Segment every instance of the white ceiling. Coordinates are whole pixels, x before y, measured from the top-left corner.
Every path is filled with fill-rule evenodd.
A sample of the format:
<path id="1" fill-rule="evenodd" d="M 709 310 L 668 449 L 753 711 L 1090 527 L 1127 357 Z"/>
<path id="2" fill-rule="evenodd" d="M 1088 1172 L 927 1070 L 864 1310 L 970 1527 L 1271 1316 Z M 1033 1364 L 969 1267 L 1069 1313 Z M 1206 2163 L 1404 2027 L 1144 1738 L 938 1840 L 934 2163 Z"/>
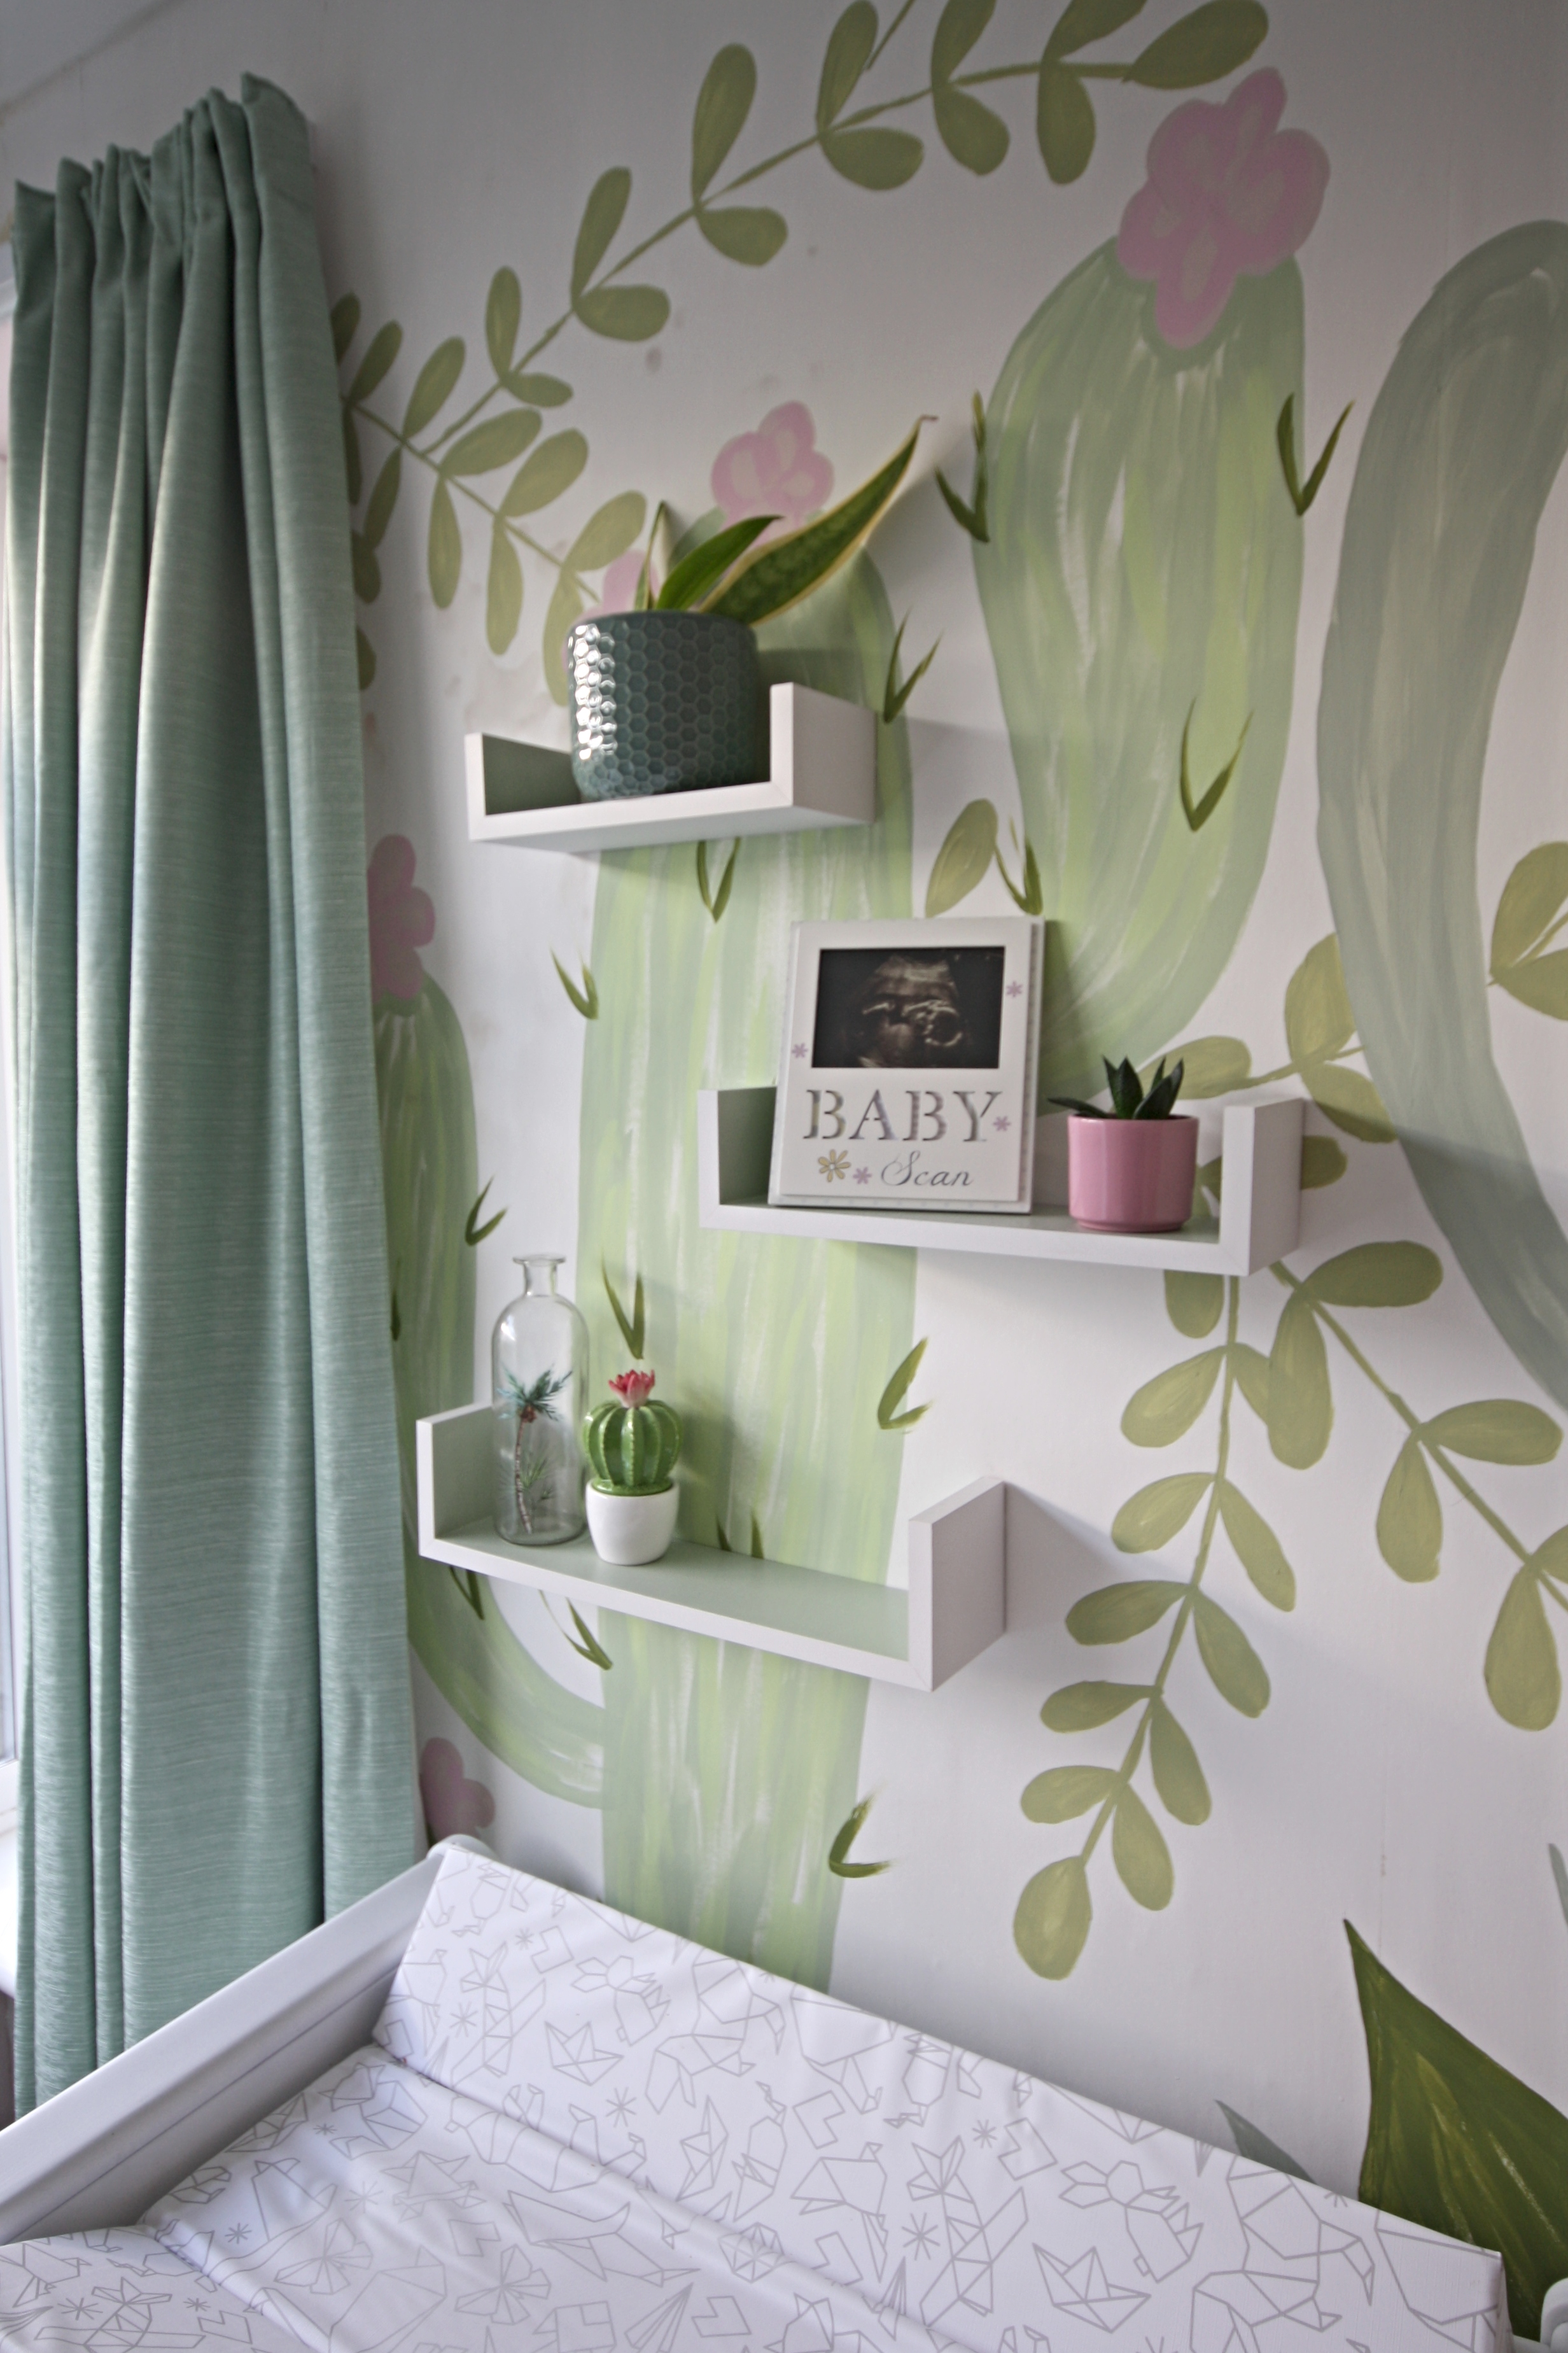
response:
<path id="1" fill-rule="evenodd" d="M 0 0 L 0 113 L 61 71 L 89 57 L 117 34 L 142 18 L 157 13 L 167 0 Z"/>

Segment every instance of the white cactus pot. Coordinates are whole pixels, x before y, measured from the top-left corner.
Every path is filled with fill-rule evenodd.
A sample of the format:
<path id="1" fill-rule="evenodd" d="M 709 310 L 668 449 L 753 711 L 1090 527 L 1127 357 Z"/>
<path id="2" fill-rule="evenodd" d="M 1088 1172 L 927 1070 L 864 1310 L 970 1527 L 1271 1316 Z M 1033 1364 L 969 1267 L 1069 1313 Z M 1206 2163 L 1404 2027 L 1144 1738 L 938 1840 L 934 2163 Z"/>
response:
<path id="1" fill-rule="evenodd" d="M 604 1490 L 590 1482 L 584 1494 L 589 1532 L 595 1550 L 603 1560 L 616 1566 L 649 1565 L 662 1557 L 673 1538 L 679 1505 L 679 1491 L 673 1483 L 663 1491 L 647 1494 L 625 1494 Z"/>

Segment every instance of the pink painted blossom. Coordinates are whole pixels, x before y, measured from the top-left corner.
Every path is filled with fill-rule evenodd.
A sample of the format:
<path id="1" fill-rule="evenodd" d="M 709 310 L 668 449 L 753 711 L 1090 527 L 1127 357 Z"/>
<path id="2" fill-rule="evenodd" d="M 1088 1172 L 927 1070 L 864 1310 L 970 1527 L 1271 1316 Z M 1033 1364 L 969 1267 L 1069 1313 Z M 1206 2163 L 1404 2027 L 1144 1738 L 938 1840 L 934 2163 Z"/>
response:
<path id="1" fill-rule="evenodd" d="M 1118 238 L 1118 257 L 1130 276 L 1156 283 L 1155 322 L 1162 338 L 1177 350 L 1197 345 L 1219 322 L 1238 275 L 1264 276 L 1300 248 L 1318 218 L 1330 173 L 1323 147 L 1304 132 L 1278 130 L 1287 95 L 1279 73 L 1267 68 L 1250 76 L 1221 104 L 1196 100 L 1178 107 L 1159 128 L 1148 149 L 1148 179 L 1125 208 Z"/>
<path id="2" fill-rule="evenodd" d="M 492 1793 L 483 1783 L 465 1778 L 460 1754 L 451 1742 L 438 1736 L 425 1744 L 419 1765 L 419 1786 L 426 1820 L 433 1840 L 486 1829 L 494 1820 L 495 1804 Z"/>
<path id="3" fill-rule="evenodd" d="M 609 1385 L 626 1407 L 635 1409 L 643 1405 L 655 1387 L 654 1372 L 640 1372 L 633 1370 L 621 1375 L 609 1377 Z"/>
<path id="4" fill-rule="evenodd" d="M 791 530 L 822 509 L 831 494 L 834 477 L 831 463 L 815 446 L 815 424 L 809 409 L 801 402 L 788 402 L 770 411 L 755 431 L 740 435 L 722 447 L 711 472 L 711 493 L 728 523 L 767 513 L 781 518 L 774 531 Z"/>
<path id="5" fill-rule="evenodd" d="M 637 547 L 617 557 L 605 570 L 601 586 L 601 602 L 583 617 L 589 617 L 628 611 L 634 608 L 637 586 L 646 554 L 645 548 Z M 657 574 L 652 575 L 652 593 L 657 595 L 658 581 Z"/>
<path id="6" fill-rule="evenodd" d="M 417 949 L 430 943 L 435 930 L 435 910 L 429 895 L 414 885 L 416 852 L 407 838 L 392 835 L 382 838 L 372 854 L 367 876 L 373 994 L 377 1000 L 386 995 L 407 1002 L 418 997 L 425 978 Z"/>

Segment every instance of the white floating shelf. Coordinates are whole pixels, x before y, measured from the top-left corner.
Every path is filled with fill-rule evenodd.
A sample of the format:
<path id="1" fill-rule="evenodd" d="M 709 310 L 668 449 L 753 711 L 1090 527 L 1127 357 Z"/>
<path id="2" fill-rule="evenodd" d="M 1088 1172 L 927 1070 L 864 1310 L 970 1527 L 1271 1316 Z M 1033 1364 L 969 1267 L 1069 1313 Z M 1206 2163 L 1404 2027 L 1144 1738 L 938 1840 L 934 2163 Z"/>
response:
<path id="1" fill-rule="evenodd" d="M 645 1568 L 615 1567 L 600 1559 L 586 1535 L 562 1545 L 528 1550 L 498 1536 L 490 1515 L 494 1438 L 491 1409 L 480 1404 L 422 1419 L 416 1424 L 419 1546 L 421 1556 L 549 1594 L 886 1683 L 930 1693 L 998 1639 L 1005 1629 L 1005 1482 L 984 1479 L 910 1520 L 909 1590 L 676 1541 L 661 1562 Z"/>
<path id="2" fill-rule="evenodd" d="M 576 854 L 869 824 L 876 815 L 876 720 L 871 710 L 795 684 L 777 684 L 769 693 L 770 776 L 756 783 L 605 801 L 584 801 L 578 794 L 568 754 L 494 735 L 471 734 L 465 738 L 470 839 Z"/>
<path id="3" fill-rule="evenodd" d="M 1065 1113 L 1052 1113 L 1037 1124 L 1036 1205 L 1028 1214 L 916 1212 L 883 1208 L 772 1206 L 767 1199 L 775 1089 L 766 1086 L 705 1092 L 699 1094 L 698 1170 L 700 1224 L 708 1229 L 1240 1276 L 1254 1272 L 1292 1251 L 1298 1241 L 1302 1107 L 1300 1098 L 1226 1107 L 1223 1117 L 1224 1180 L 1220 1217 L 1195 1216 L 1178 1233 L 1115 1236 L 1076 1226 L 1066 1212 Z"/>

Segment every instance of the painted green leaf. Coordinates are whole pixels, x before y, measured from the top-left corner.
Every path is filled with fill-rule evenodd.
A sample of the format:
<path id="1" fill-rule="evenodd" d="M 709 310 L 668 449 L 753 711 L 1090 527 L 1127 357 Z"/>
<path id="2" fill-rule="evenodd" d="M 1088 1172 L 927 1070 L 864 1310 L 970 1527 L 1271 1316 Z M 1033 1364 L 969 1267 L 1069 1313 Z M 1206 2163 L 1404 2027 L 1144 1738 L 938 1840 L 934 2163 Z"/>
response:
<path id="1" fill-rule="evenodd" d="M 912 457 L 920 431 L 919 421 L 905 442 L 882 469 L 837 506 L 795 531 L 754 550 L 707 608 L 753 626 L 780 615 L 828 580 L 849 558 L 889 502 Z"/>
<path id="2" fill-rule="evenodd" d="M 819 133 L 828 128 L 841 113 L 867 66 L 876 42 L 878 22 L 876 11 L 868 0 L 853 0 L 837 19 L 830 35 L 820 79 L 816 108 L 816 126 Z"/>
<path id="3" fill-rule="evenodd" d="M 1312 2179 L 1300 2165 L 1258 2127 L 1226 2103 L 1217 2099 L 1215 2104 L 1226 2119 L 1237 2154 L 1251 2162 L 1270 2167 L 1300 2180 L 1309 2181 Z"/>
<path id="4" fill-rule="evenodd" d="M 1568 1585 L 1568 1527 L 1563 1527 L 1552 1534 L 1531 1556 L 1531 1566 L 1540 1574 L 1560 1586 Z"/>
<path id="5" fill-rule="evenodd" d="M 508 388 L 520 401 L 534 406 L 548 407 L 563 405 L 572 397 L 572 388 L 562 380 L 548 374 L 525 372 L 508 376 Z"/>
<path id="6" fill-rule="evenodd" d="M 1052 30 L 1047 46 L 1052 56 L 1063 56 L 1104 38 L 1142 12 L 1146 0 L 1070 0 Z"/>
<path id="7" fill-rule="evenodd" d="M 1268 1418 L 1268 1360 L 1247 1343 L 1237 1343 L 1233 1350 L 1233 1366 L 1238 1388 L 1252 1411 L 1267 1424 Z"/>
<path id="8" fill-rule="evenodd" d="M 755 95 L 757 72 L 753 56 L 743 45 L 728 44 L 716 54 L 704 79 L 696 105 L 692 126 L 690 187 L 694 205 L 700 203 L 744 127 Z"/>
<path id="9" fill-rule="evenodd" d="M 1210 1817 L 1212 1798 L 1191 1741 L 1162 1698 L 1155 1700 L 1150 1721 L 1150 1760 L 1155 1788 L 1162 1802 L 1173 1818 L 1190 1826 L 1199 1826 Z"/>
<path id="10" fill-rule="evenodd" d="M 363 530 L 365 544 L 373 551 L 378 549 L 388 527 L 399 491 L 401 471 L 401 450 L 395 448 L 379 472 L 366 508 Z"/>
<path id="11" fill-rule="evenodd" d="M 452 337 L 440 343 L 418 375 L 405 413 L 403 430 L 407 437 L 416 436 L 432 421 L 456 387 L 465 363 L 465 346 L 461 338 Z"/>
<path id="12" fill-rule="evenodd" d="M 1505 974 L 1542 944 L 1545 936 L 1555 928 L 1568 897 L 1568 842 L 1547 842 L 1528 852 L 1512 869 L 1499 902 L 1491 937 L 1489 968 L 1493 977 L 1501 981 Z"/>
<path id="13" fill-rule="evenodd" d="M 917 172 L 924 156 L 921 140 L 906 132 L 878 127 L 827 131 L 820 140 L 826 159 L 841 176 L 867 190 L 884 191 L 905 185 Z"/>
<path id="14" fill-rule="evenodd" d="M 1560 951 L 1527 960 L 1499 974 L 1499 982 L 1505 991 L 1531 1008 L 1557 1019 L 1568 1019 L 1568 953 Z"/>
<path id="15" fill-rule="evenodd" d="M 922 1339 L 914 1345 L 890 1376 L 879 1402 L 877 1415 L 879 1427 L 885 1431 L 898 1433 L 911 1428 L 929 1409 L 929 1405 L 921 1405 L 901 1413 L 898 1409 L 916 1377 L 929 1341 Z"/>
<path id="16" fill-rule="evenodd" d="M 461 574 L 462 548 L 460 531 L 450 492 L 445 480 L 437 480 L 432 500 L 427 547 L 427 571 L 432 596 L 437 607 L 445 610 L 453 601 Z"/>
<path id="17" fill-rule="evenodd" d="M 1153 1482 L 1136 1493 L 1119 1510 L 1112 1524 L 1111 1538 L 1121 1551 L 1134 1553 L 1159 1550 L 1181 1530 L 1213 1482 L 1208 1472 L 1178 1473 Z"/>
<path id="18" fill-rule="evenodd" d="M 1540 1409 L 1518 1399 L 1493 1399 L 1451 1408 L 1424 1425 L 1424 1435 L 1431 1443 L 1475 1460 L 1517 1466 L 1545 1463 L 1554 1459 L 1562 1443 L 1562 1427 Z"/>
<path id="19" fill-rule="evenodd" d="M 717 923 L 721 918 L 729 902 L 741 847 L 740 838 L 732 842 L 716 892 L 710 888 L 708 865 L 708 844 L 700 841 L 696 847 L 696 870 L 700 893 L 712 921 Z"/>
<path id="20" fill-rule="evenodd" d="M 351 382 L 345 398 L 351 406 L 364 400 L 374 391 L 391 369 L 401 349 L 404 331 L 396 322 L 389 322 L 379 330 L 367 348 Z"/>
<path id="21" fill-rule="evenodd" d="M 1313 1466 L 1325 1451 L 1332 1427 L 1333 1409 L 1326 1350 L 1310 1297 L 1302 1292 L 1291 1295 L 1281 1314 L 1268 1363 L 1268 1419 L 1270 1446 L 1277 1459 L 1298 1470 Z"/>
<path id="22" fill-rule="evenodd" d="M 1521 1730 L 1542 1731 L 1553 1722 L 1561 1701 L 1561 1675 L 1555 1642 L 1533 1567 L 1521 1567 L 1511 1579 L 1489 1641 L 1485 1662 L 1485 1683 L 1493 1705 L 1504 1720 Z"/>
<path id="23" fill-rule="evenodd" d="M 1175 1328 L 1186 1337 L 1202 1339 L 1215 1328 L 1224 1308 L 1224 1278 L 1210 1274 L 1167 1271 L 1164 1276 L 1164 1297 L 1167 1313 Z"/>
<path id="24" fill-rule="evenodd" d="M 1005 889 L 1021 912 L 1027 915 L 1037 916 L 1044 912 L 1044 897 L 1038 865 L 1033 846 L 1026 834 L 1023 845 L 1023 863 L 1020 886 L 1014 883 L 1008 872 L 999 846 L 996 854 L 997 870 Z M 1014 832 L 1015 849 L 1017 845 L 1016 828 Z"/>
<path id="25" fill-rule="evenodd" d="M 901 683 L 899 678 L 900 645 L 909 617 L 905 616 L 896 631 L 884 685 L 880 716 L 884 726 L 892 726 L 901 715 L 918 685 L 930 669 L 941 644 L 941 636 Z"/>
<path id="26" fill-rule="evenodd" d="M 1306 1288 L 1313 1299 L 1327 1306 L 1341 1308 L 1381 1308 L 1408 1306 L 1424 1302 L 1435 1293 L 1442 1282 L 1442 1264 L 1436 1253 L 1425 1246 L 1405 1240 L 1360 1245 L 1322 1263 L 1307 1278 Z"/>
<path id="27" fill-rule="evenodd" d="M 1009 146 L 1009 132 L 1000 119 L 969 92 L 953 88 L 952 76 L 983 35 L 994 13 L 995 0 L 947 0 L 935 30 L 931 56 L 931 92 L 933 114 L 939 134 L 953 160 L 980 176 L 989 174 L 1002 163 Z"/>
<path id="28" fill-rule="evenodd" d="M 1219 1507 L 1226 1532 L 1251 1583 L 1263 1599 L 1279 1610 L 1289 1611 L 1296 1605 L 1296 1579 L 1276 1535 L 1247 1498 L 1228 1480 L 1220 1481 Z"/>
<path id="29" fill-rule="evenodd" d="M 346 292 L 334 303 L 330 313 L 335 361 L 341 364 L 357 332 L 362 314 L 361 303 L 353 292 Z"/>
<path id="30" fill-rule="evenodd" d="M 579 1634 L 580 1641 L 570 1645 L 593 1664 L 604 1671 L 613 1670 L 614 1662 L 595 1636 L 587 1626 L 574 1604 L 568 1601 L 569 1611 Z"/>
<path id="31" fill-rule="evenodd" d="M 347 495 L 351 508 L 357 505 L 363 488 L 363 459 L 357 427 L 353 416 L 345 406 L 342 414 L 342 424 Z"/>
<path id="32" fill-rule="evenodd" d="M 492 1176 L 485 1182 L 466 1218 L 464 1230 L 464 1240 L 467 1247 L 475 1248 L 500 1225 L 508 1212 L 504 1208 L 494 1214 L 481 1225 L 477 1222 L 494 1180 Z"/>
<path id="33" fill-rule="evenodd" d="M 732 206 L 717 208 L 702 206 L 697 213 L 698 227 L 707 241 L 727 259 L 748 267 L 763 267 L 773 259 L 787 240 L 787 226 L 782 216 L 771 208 Z"/>
<path id="34" fill-rule="evenodd" d="M 517 550 L 504 522 L 499 519 L 493 524 L 487 590 L 486 637 L 492 653 L 498 656 L 505 653 L 515 638 L 521 619 L 524 589 L 523 577 Z"/>
<path id="35" fill-rule="evenodd" d="M 605 1290 L 624 1341 L 634 1360 L 640 1363 L 644 1359 L 646 1342 L 646 1320 L 644 1285 L 640 1272 L 635 1279 L 633 1312 L 628 1318 L 602 1258 L 601 1271 Z"/>
<path id="36" fill-rule="evenodd" d="M 1295 451 L 1294 396 L 1290 396 L 1282 406 L 1277 424 L 1277 438 L 1286 486 L 1298 516 L 1304 518 L 1314 503 L 1331 464 L 1339 441 L 1354 403 L 1346 404 L 1331 429 L 1318 459 L 1304 483 L 1300 478 Z"/>
<path id="37" fill-rule="evenodd" d="M 847 1879 L 861 1879 L 878 1875 L 890 1867 L 889 1861 L 871 1862 L 852 1862 L 848 1859 L 851 1847 L 871 1810 L 875 1799 L 868 1797 L 857 1802 L 833 1839 L 828 1853 L 828 1870 L 837 1877 Z"/>
<path id="38" fill-rule="evenodd" d="M 1521 2337 L 1537 2337 L 1543 2292 L 1568 2271 L 1568 2212 L 1562 2188 L 1568 2176 L 1568 2118 L 1421 2002 L 1390 1973 L 1347 1922 L 1370 2067 L 1373 2095 L 1358 2192 L 1364 2201 L 1470 2243 L 1501 2252 L 1507 2275 L 1511 2329 Z"/>
<path id="39" fill-rule="evenodd" d="M 1048 176 L 1056 185 L 1069 185 L 1080 178 L 1092 156 L 1097 127 L 1093 105 L 1077 73 L 1055 61 L 1048 48 L 1040 66 L 1037 97 L 1037 140 Z"/>
<path id="40" fill-rule="evenodd" d="M 1122 1789 L 1113 1818 L 1111 1841 L 1113 1863 L 1128 1893 L 1143 1907 L 1156 1911 L 1168 1905 L 1173 1890 L 1173 1872 L 1165 1839 L 1142 1799 L 1130 1787 Z"/>
<path id="41" fill-rule="evenodd" d="M 566 635 L 584 609 L 584 600 L 573 575 L 563 571 L 558 577 L 548 606 L 542 643 L 542 649 L 546 682 L 553 700 L 563 707 L 568 700 L 563 661 L 563 644 Z"/>
<path id="42" fill-rule="evenodd" d="M 1354 1018 L 1344 982 L 1337 937 L 1331 932 L 1310 949 L 1290 977 L 1285 997 L 1285 1026 L 1289 1052 L 1300 1069 L 1340 1052 L 1354 1033 Z"/>
<path id="43" fill-rule="evenodd" d="M 1342 1147 L 1332 1138 L 1308 1134 L 1303 1138 L 1301 1153 L 1300 1183 L 1303 1190 L 1323 1188 L 1339 1181 L 1346 1172 L 1348 1162 Z"/>
<path id="44" fill-rule="evenodd" d="M 582 294 L 574 306 L 578 317 L 590 331 L 606 338 L 631 342 L 650 340 L 662 331 L 669 317 L 669 298 L 660 288 L 640 285 L 625 287 L 603 287 Z"/>
<path id="45" fill-rule="evenodd" d="M 353 532 L 351 535 L 351 560 L 355 596 L 363 603 L 374 602 L 379 596 L 382 585 L 379 565 L 375 555 L 360 532 Z"/>
<path id="46" fill-rule="evenodd" d="M 1194 1626 L 1199 1653 L 1215 1686 L 1230 1705 L 1249 1717 L 1258 1716 L 1268 1705 L 1271 1688 L 1266 1670 L 1242 1630 L 1231 1617 L 1201 1590 L 1194 1598 Z"/>
<path id="47" fill-rule="evenodd" d="M 547 438 L 533 449 L 519 469 L 501 501 L 500 514 L 514 519 L 541 510 L 563 494 L 578 478 L 587 462 L 588 447 L 584 436 L 573 427 Z"/>
<path id="48" fill-rule="evenodd" d="M 1086 1646 L 1103 1645 L 1130 1640 L 1152 1627 L 1186 1592 L 1185 1585 L 1168 1579 L 1139 1579 L 1111 1585 L 1081 1598 L 1068 1612 L 1065 1626 L 1074 1640 Z"/>
<path id="49" fill-rule="evenodd" d="M 1419 1439 L 1413 1435 L 1402 1445 L 1383 1492 L 1376 1521 L 1376 1535 L 1380 1552 L 1387 1566 L 1405 1582 L 1428 1582 L 1439 1574 L 1443 1525 L 1441 1506 Z"/>
<path id="50" fill-rule="evenodd" d="M 1343 1064 L 1320 1063 L 1309 1065 L 1303 1074 L 1313 1100 L 1333 1124 L 1358 1140 L 1371 1144 L 1386 1144 L 1394 1140 L 1394 1130 L 1379 1091 L 1364 1074 Z"/>
<path id="51" fill-rule="evenodd" d="M 374 681 L 376 670 L 376 657 L 373 647 L 363 632 L 356 628 L 356 657 L 359 689 L 363 693 Z"/>
<path id="52" fill-rule="evenodd" d="M 1084 1947 L 1093 1917 L 1086 1869 L 1079 1856 L 1068 1856 L 1052 1863 L 1029 1880 L 1019 1900 L 1014 1921 L 1014 1940 L 1023 1960 L 1037 1975 L 1050 1980 L 1065 1979 L 1071 1972 Z"/>
<path id="53" fill-rule="evenodd" d="M 985 877 L 996 851 L 998 815 L 990 800 L 977 799 L 968 803 L 952 823 L 933 863 L 926 894 L 925 913 L 929 918 L 946 913 L 975 889 Z"/>
<path id="54" fill-rule="evenodd" d="M 585 964 L 581 966 L 583 986 L 580 990 L 572 981 L 552 952 L 552 959 L 563 987 L 574 1008 L 586 1019 L 596 1019 L 599 1012 L 598 994 L 592 972 Z"/>
<path id="55" fill-rule="evenodd" d="M 571 299 L 575 308 L 605 256 L 620 226 L 629 200 L 633 177 L 626 167 L 615 167 L 605 171 L 595 184 L 586 204 L 575 244 L 570 280 Z"/>
<path id="56" fill-rule="evenodd" d="M 1251 56 L 1268 34 L 1268 18 L 1258 0 L 1205 0 L 1205 4 L 1178 20 L 1138 55 L 1128 70 L 1127 79 L 1144 87 L 1163 90 L 1192 89 L 1227 77 Z"/>
<path id="57" fill-rule="evenodd" d="M 1040 1716 L 1047 1728 L 1058 1733 L 1074 1733 L 1097 1727 L 1119 1716 L 1149 1694 L 1150 1686 L 1126 1684 L 1107 1681 L 1082 1681 L 1058 1690 L 1044 1704 Z"/>
<path id="58" fill-rule="evenodd" d="M 571 544 L 566 560 L 569 569 L 584 573 L 598 571 L 626 552 L 639 536 L 646 518 L 646 500 L 640 492 L 627 491 L 616 495 L 596 510 Z"/>
<path id="59" fill-rule="evenodd" d="M 1121 1432 L 1131 1443 L 1151 1448 L 1171 1444 L 1193 1426 L 1211 1397 L 1226 1351 L 1216 1347 L 1173 1366 L 1142 1386 L 1131 1399 L 1121 1417 Z"/>
<path id="60" fill-rule="evenodd" d="M 1253 714 L 1250 711 L 1243 723 L 1235 749 L 1227 762 L 1216 773 L 1200 797 L 1194 799 L 1190 770 L 1189 754 L 1190 732 L 1196 707 L 1195 702 L 1189 709 L 1182 737 L 1179 770 L 1179 798 L 1189 830 L 1194 834 L 1202 829 L 1220 804 L 1237 771 L 1250 727 Z"/>
<path id="61" fill-rule="evenodd" d="M 480 475 L 514 461 L 532 443 L 540 429 L 541 418 L 537 411 L 521 407 L 485 420 L 459 437 L 442 458 L 442 470 L 452 477 Z"/>
<path id="62" fill-rule="evenodd" d="M 1245 1085 L 1251 1074 L 1251 1052 L 1243 1040 L 1226 1036 L 1210 1036 L 1185 1041 L 1165 1050 L 1163 1058 L 1169 1066 L 1179 1060 L 1184 1064 L 1183 1096 L 1194 1100 L 1211 1099 Z M 1147 1087 L 1160 1058 L 1151 1058 L 1140 1073 Z"/>
<path id="63" fill-rule="evenodd" d="M 1101 1767 L 1074 1766 L 1056 1768 L 1039 1774 L 1025 1788 L 1020 1803 L 1026 1819 L 1037 1823 L 1058 1823 L 1079 1817 L 1099 1804 L 1117 1784 L 1119 1777 L 1114 1771 Z"/>
<path id="64" fill-rule="evenodd" d="M 495 272 L 488 292 L 485 314 L 485 332 L 488 354 L 496 375 L 504 379 L 510 368 L 521 321 L 521 297 L 518 278 L 511 269 L 503 266 Z"/>

